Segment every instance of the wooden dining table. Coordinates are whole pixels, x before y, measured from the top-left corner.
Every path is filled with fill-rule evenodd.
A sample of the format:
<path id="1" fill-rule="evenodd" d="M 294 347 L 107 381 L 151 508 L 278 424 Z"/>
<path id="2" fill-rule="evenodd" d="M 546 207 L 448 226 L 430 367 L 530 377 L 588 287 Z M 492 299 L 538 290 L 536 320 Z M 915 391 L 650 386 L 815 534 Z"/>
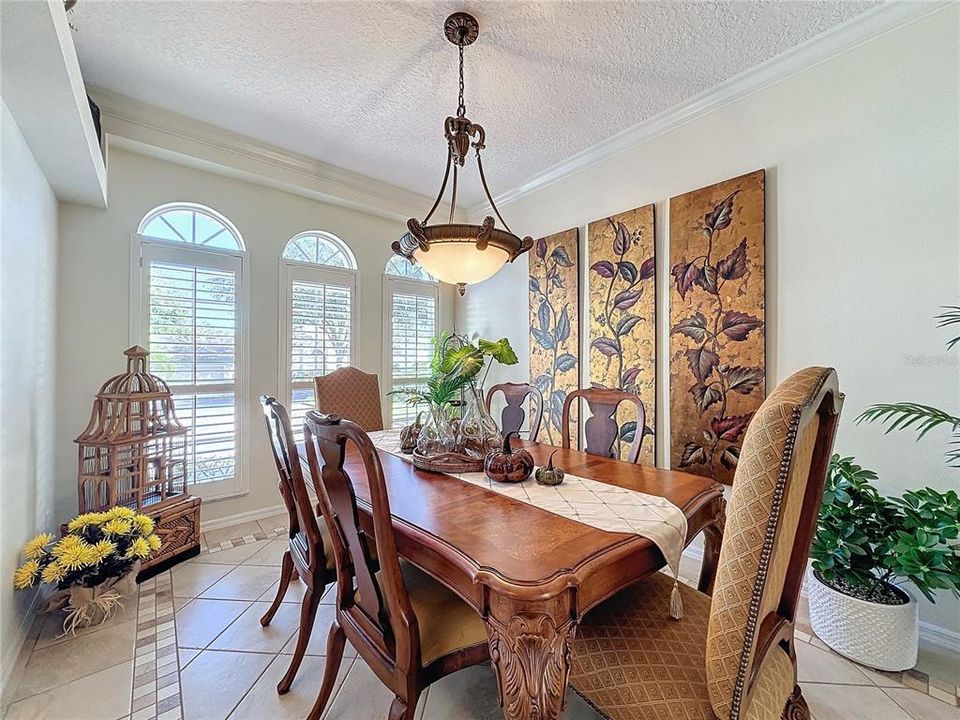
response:
<path id="1" fill-rule="evenodd" d="M 410 461 L 380 450 L 399 555 L 452 589 L 481 615 L 485 623 L 503 711 L 507 720 L 553 720 L 563 709 L 571 657 L 570 642 L 583 615 L 606 598 L 665 566 L 664 556 L 652 541 L 636 534 L 604 531 L 447 475 L 416 469 Z M 553 462 L 570 474 L 666 498 L 682 510 L 688 521 L 687 544 L 701 532 L 705 532 L 704 555 L 699 584 L 701 591 L 711 592 L 722 537 L 725 507 L 721 486 L 712 480 L 686 473 L 639 466 L 570 449 L 559 449 Z M 372 524 L 369 490 L 358 451 L 348 446 L 344 466 L 354 483 L 362 523 Z M 524 441 L 538 465 L 543 465 L 556 447 Z"/>

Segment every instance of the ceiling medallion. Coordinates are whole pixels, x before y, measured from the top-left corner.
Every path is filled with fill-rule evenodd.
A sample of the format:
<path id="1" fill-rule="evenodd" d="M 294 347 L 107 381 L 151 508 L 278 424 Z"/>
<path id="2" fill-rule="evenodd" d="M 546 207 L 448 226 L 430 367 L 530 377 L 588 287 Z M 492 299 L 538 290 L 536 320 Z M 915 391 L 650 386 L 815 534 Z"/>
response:
<path id="1" fill-rule="evenodd" d="M 437 198 L 422 221 L 412 217 L 407 224 L 408 232 L 391 245 L 395 253 L 421 265 L 438 280 L 458 285 L 460 295 L 464 294 L 466 284 L 480 282 L 490 277 L 507 262 L 511 262 L 532 247 L 532 238 L 528 236 L 521 239 L 512 232 L 496 207 L 485 180 L 480 153 L 485 147 L 484 127 L 467 119 L 464 101 L 463 50 L 478 38 L 480 24 L 468 13 L 458 12 L 449 16 L 444 23 L 444 34 L 459 50 L 459 91 L 456 117 L 446 117 L 444 128 L 448 151 L 445 173 Z M 504 228 L 496 228 L 494 217 L 486 216 L 480 226 L 455 222 L 458 179 L 458 169 L 464 166 L 471 145 L 475 149 L 477 166 L 482 186 L 493 212 Z M 443 198 L 452 170 L 452 190 L 448 223 L 429 225 L 430 220 Z"/>

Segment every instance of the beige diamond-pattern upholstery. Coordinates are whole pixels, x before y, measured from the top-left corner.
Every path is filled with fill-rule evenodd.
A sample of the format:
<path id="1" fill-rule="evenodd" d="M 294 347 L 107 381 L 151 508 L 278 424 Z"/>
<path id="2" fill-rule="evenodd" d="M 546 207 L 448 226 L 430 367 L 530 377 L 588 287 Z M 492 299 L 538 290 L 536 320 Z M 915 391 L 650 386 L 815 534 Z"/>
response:
<path id="1" fill-rule="evenodd" d="M 570 683 L 579 694 L 611 720 L 717 720 L 708 696 L 704 659 L 711 598 L 685 585 L 680 586 L 684 607 L 684 618 L 667 622 L 673 580 L 662 572 L 656 574 L 616 595 L 588 613 L 574 637 Z M 759 674 L 748 720 L 778 720 L 794 684 L 793 666 L 788 655 L 778 648 L 769 653 Z"/>
<path id="2" fill-rule="evenodd" d="M 788 481 L 793 477 L 805 478 L 816 434 L 816 422 L 800 429 L 801 413 L 816 397 L 832 369 L 812 367 L 799 371 L 779 385 L 760 407 L 747 430 L 735 475 L 718 566 L 707 638 L 706 663 L 708 690 L 716 716 L 736 720 L 744 716 L 741 712 L 742 693 L 756 650 L 756 631 L 762 616 L 762 607 L 782 591 L 782 576 L 792 551 L 792 540 L 800 510 L 797 492 L 787 493 Z M 793 522 L 790 542 L 777 559 L 779 586 L 768 578 L 777 524 L 785 526 Z M 794 490 L 802 490 L 801 483 L 792 483 Z"/>
<path id="3" fill-rule="evenodd" d="M 778 720 L 795 685 L 795 668 L 788 654 L 777 645 L 766 652 L 747 701 L 744 697 L 746 680 L 754 671 L 758 623 L 779 604 L 800 518 L 803 498 L 820 421 L 817 413 L 808 413 L 801 426 L 804 411 L 817 397 L 833 369 L 807 368 L 786 379 L 762 404 L 747 431 L 733 486 L 713 599 L 681 585 L 685 617 L 678 621 L 667 620 L 672 581 L 660 572 L 601 604 L 584 617 L 573 644 L 571 683 L 594 706 L 614 720 L 641 720 L 669 718 L 684 720 Z"/>
<path id="4" fill-rule="evenodd" d="M 383 430 L 383 421 L 379 382 L 377 374 L 369 374 L 353 367 L 343 367 L 323 376 L 314 378 L 316 406 L 320 413 L 336 415 L 354 422 L 367 432 Z"/>

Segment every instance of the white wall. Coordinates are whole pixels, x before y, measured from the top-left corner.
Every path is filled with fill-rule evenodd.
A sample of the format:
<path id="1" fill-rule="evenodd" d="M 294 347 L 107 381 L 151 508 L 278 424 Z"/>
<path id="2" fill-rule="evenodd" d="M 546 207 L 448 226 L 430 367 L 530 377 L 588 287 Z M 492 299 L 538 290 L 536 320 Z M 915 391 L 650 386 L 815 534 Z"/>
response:
<path id="1" fill-rule="evenodd" d="M 960 6 L 954 5 L 896 30 L 501 207 L 514 229 L 537 237 L 652 202 L 657 202 L 658 301 L 660 319 L 659 358 L 667 358 L 669 197 L 759 168 L 767 169 L 767 361 L 770 386 L 802 367 L 813 364 L 836 366 L 846 402 L 837 448 L 880 472 L 882 489 L 891 493 L 919 485 L 958 488 L 958 472 L 943 467 L 946 431 L 933 432 L 919 445 L 908 435 L 883 436 L 879 426 L 854 426 L 853 419 L 871 402 L 912 400 L 960 411 L 960 352 L 946 353 L 944 332 L 936 330 L 932 317 L 943 304 L 960 304 L 960 171 L 958 74 Z M 457 311 L 458 324 L 470 332 L 509 337 L 523 361 L 497 378 L 528 379 L 527 263 L 520 260 L 485 283 L 469 288 Z M 922 619 L 960 633 L 960 604 L 944 595 L 935 607 L 921 603 Z M 668 369 L 665 362 L 659 370 L 659 407 L 668 408 Z M 660 412 L 660 437 L 669 437 L 667 412 Z M 669 455 L 661 443 L 661 465 Z"/>
<path id="2" fill-rule="evenodd" d="M 26 612 L 35 592 L 14 592 L 11 580 L 22 544 L 37 532 L 54 530 L 57 522 L 53 514 L 54 469 L 55 331 L 55 289 L 57 226 L 57 200 L 6 104 L 2 103 L 0 154 L 0 416 L 5 420 L 0 425 L 0 656 L 2 660 L 2 685 L 6 684 L 24 635 L 32 618 Z"/>
<path id="3" fill-rule="evenodd" d="M 57 442 L 57 515 L 61 518 L 76 512 L 76 457 L 73 439 L 86 423 L 96 390 L 107 377 L 123 370 L 122 351 L 132 343 L 129 334 L 130 237 L 146 212 L 163 203 L 188 200 L 210 206 L 230 219 L 242 234 L 249 254 L 251 289 L 250 346 L 250 393 L 245 409 L 250 438 L 249 451 L 250 492 L 242 497 L 203 503 L 203 522 L 278 505 L 275 469 L 266 440 L 257 395 L 263 392 L 279 395 L 279 258 L 287 239 L 304 230 L 321 229 L 334 233 L 350 245 L 359 263 L 359 309 L 358 366 L 370 372 L 382 373 L 382 272 L 391 253 L 389 245 L 404 229 L 401 223 L 111 147 L 108 165 L 109 209 L 105 211 L 64 202 L 60 211 L 60 261 L 65 270 L 59 287 L 59 342 L 63 356 L 59 371 Z M 444 285 L 441 295 L 441 327 L 448 327 L 452 321 L 452 288 Z"/>

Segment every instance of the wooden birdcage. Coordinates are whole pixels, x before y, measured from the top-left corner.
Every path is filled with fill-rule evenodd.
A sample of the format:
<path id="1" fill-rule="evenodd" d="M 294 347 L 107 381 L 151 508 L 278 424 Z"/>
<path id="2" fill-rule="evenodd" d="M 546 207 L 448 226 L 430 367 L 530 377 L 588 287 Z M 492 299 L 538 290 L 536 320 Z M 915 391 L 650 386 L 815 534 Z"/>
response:
<path id="1" fill-rule="evenodd" d="M 148 351 L 137 345 L 125 351 L 127 371 L 111 378 L 102 385 L 97 395 L 88 425 L 75 441 L 79 446 L 78 490 L 80 512 L 101 511 L 116 506 L 124 506 L 153 517 L 164 546 L 159 553 L 143 564 L 144 569 L 168 564 L 173 558 L 184 559 L 199 553 L 199 522 L 200 500 L 187 494 L 187 437 L 189 429 L 177 419 L 172 394 L 166 382 L 148 371 Z"/>

